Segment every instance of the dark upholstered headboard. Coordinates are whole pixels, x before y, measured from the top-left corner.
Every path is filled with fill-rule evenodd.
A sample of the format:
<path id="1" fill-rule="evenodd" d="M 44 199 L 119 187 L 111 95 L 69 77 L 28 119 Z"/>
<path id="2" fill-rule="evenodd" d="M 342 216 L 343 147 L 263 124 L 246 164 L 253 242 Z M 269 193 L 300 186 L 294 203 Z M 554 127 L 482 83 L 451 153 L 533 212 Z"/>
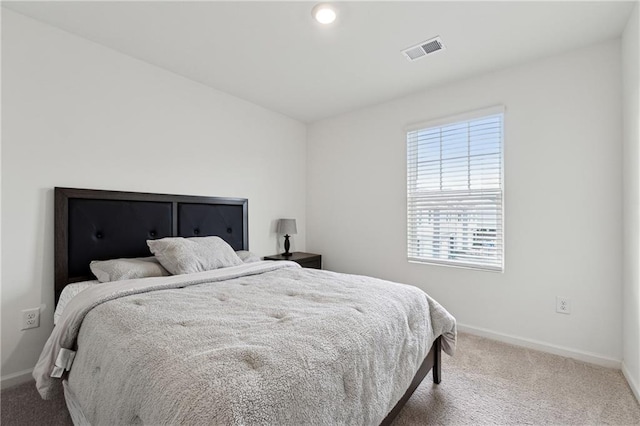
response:
<path id="1" fill-rule="evenodd" d="M 63 288 L 70 283 L 94 279 L 89 268 L 90 261 L 97 260 L 151 256 L 145 240 L 176 236 L 184 237 L 207 236 L 220 236 L 236 250 L 248 250 L 248 199 L 124 192 L 55 187 L 55 297 L 56 303 Z"/>

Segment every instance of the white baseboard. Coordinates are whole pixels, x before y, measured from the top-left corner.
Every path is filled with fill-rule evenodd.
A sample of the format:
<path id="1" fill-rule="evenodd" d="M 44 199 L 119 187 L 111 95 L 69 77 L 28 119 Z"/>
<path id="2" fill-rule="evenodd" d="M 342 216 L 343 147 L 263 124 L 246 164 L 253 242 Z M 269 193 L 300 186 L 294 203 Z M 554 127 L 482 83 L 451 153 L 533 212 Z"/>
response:
<path id="1" fill-rule="evenodd" d="M 34 379 L 32 376 L 33 369 L 28 369 L 4 376 L 0 377 L 0 388 L 3 389 L 24 383 Z"/>
<path id="2" fill-rule="evenodd" d="M 459 331 L 499 341 L 510 344 L 566 357 L 609 368 L 621 369 L 621 360 L 614 359 L 597 354 L 577 350 L 531 339 L 515 336 L 505 334 L 486 329 L 469 326 L 458 323 L 457 327 Z"/>
<path id="3" fill-rule="evenodd" d="M 635 396 L 638 401 L 639 403 L 640 401 L 640 388 L 635 380 L 631 375 L 627 368 L 623 360 L 622 365 L 622 372 L 627 381 Z"/>

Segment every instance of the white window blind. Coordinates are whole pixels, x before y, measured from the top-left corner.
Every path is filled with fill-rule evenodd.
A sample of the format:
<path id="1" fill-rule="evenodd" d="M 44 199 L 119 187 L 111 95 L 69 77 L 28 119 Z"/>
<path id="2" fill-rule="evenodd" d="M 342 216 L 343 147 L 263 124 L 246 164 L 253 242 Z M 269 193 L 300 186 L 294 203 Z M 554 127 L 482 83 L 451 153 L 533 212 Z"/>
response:
<path id="1" fill-rule="evenodd" d="M 503 271 L 503 187 L 502 170 L 503 148 L 503 110 L 492 109 L 465 119 L 454 119 L 408 131 L 407 138 L 408 239 L 408 260 Z"/>

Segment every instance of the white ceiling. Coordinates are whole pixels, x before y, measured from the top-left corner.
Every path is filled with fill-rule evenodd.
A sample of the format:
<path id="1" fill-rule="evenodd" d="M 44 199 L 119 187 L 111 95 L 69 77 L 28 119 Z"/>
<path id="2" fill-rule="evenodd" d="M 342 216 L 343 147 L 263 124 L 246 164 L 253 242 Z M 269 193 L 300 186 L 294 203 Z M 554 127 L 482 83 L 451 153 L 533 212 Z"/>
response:
<path id="1" fill-rule="evenodd" d="M 520 63 L 620 36 L 635 2 L 450 2 L 338 2 L 338 20 L 326 28 L 311 19 L 312 2 L 3 2 L 3 6 L 207 85 L 302 121 L 309 122 L 399 97 L 432 86 Z M 399 51 L 437 35 L 441 36 L 446 50 L 411 63 Z"/>

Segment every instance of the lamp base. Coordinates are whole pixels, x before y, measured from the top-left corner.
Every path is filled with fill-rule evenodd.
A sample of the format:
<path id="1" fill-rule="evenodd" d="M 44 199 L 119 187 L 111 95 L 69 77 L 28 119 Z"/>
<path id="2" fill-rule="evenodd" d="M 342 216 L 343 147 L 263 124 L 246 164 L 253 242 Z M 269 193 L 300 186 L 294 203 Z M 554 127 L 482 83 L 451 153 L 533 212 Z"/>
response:
<path id="1" fill-rule="evenodd" d="M 289 257 L 293 254 L 289 252 L 290 246 L 289 236 L 287 233 L 285 236 L 285 240 L 284 245 L 285 251 L 282 255 L 285 257 Z"/>

